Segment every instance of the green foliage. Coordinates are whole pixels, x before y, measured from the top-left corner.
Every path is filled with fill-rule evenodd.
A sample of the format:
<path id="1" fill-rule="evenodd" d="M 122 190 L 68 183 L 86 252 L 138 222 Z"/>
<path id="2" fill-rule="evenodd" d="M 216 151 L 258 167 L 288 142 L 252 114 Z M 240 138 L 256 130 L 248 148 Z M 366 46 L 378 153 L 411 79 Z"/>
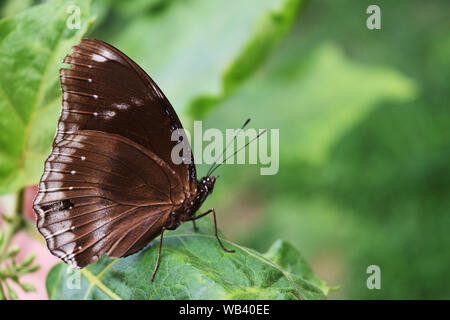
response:
<path id="1" fill-rule="evenodd" d="M 16 191 L 25 186 L 36 183 L 41 175 L 44 161 L 49 151 L 61 106 L 60 90 L 58 72 L 60 62 L 72 45 L 76 44 L 86 31 L 90 21 L 88 17 L 89 1 L 81 0 L 76 2 L 81 11 L 81 30 L 66 28 L 66 21 L 69 15 L 66 8 L 74 2 L 58 0 L 33 7 L 15 16 L 9 17 L 0 21 L 0 96 L 0 193 L 4 193 Z"/>
<path id="2" fill-rule="evenodd" d="M 16 14 L 24 10 L 29 7 L 33 4 L 33 0 L 23 0 L 19 1 L 15 0 L 6 0 L 1 3 L 0 4 L 0 18 L 11 16 Z"/>
<path id="3" fill-rule="evenodd" d="M 190 114 L 195 118 L 202 118 L 218 105 L 218 103 L 226 99 L 233 91 L 236 88 L 256 70 L 257 70 L 280 39 L 291 26 L 296 17 L 297 9 L 303 1 L 293 0 L 283 2 L 283 7 L 268 12 L 258 21 L 258 25 L 255 33 L 240 55 L 231 63 L 222 77 L 222 88 L 221 92 L 209 93 L 193 100 L 190 106 Z"/>
<path id="4" fill-rule="evenodd" d="M 450 260 L 444 253 L 450 250 L 449 226 L 450 172 L 448 157 L 450 134 L 449 91 L 446 86 L 450 78 L 448 29 L 450 25 L 445 13 L 450 9 L 447 1 L 422 2 L 400 1 L 381 3 L 382 17 L 382 31 L 372 31 L 365 28 L 365 10 L 372 1 L 323 1 L 309 2 L 292 32 L 275 51 L 267 65 L 212 114 L 207 126 L 212 126 L 219 121 L 237 127 L 240 119 L 250 116 L 256 120 L 255 126 L 280 128 L 280 173 L 271 177 L 256 176 L 256 168 L 237 170 L 235 166 L 221 169 L 221 177 L 212 206 L 219 212 L 230 212 L 229 220 L 240 220 L 223 229 L 241 243 L 259 249 L 264 248 L 282 234 L 305 254 L 319 276 L 332 285 L 341 285 L 341 289 L 329 297 L 360 299 L 384 298 L 443 299 L 450 297 L 450 287 L 441 284 L 450 281 L 447 270 Z M 382 290 L 367 290 L 365 269 L 372 264 L 380 265 L 382 275 Z M 249 212 L 249 217 L 231 214 L 245 209 Z M 247 218 L 252 223 L 242 224 Z"/>
<path id="5" fill-rule="evenodd" d="M 35 265 L 31 265 L 35 257 L 34 253 L 29 255 L 20 263 L 16 262 L 16 257 L 20 250 L 19 246 L 11 246 L 4 257 L 0 262 L 4 262 L 4 266 L 0 270 L 0 300 L 6 299 L 8 298 L 14 300 L 18 298 L 17 294 L 11 287 L 8 281 L 12 282 L 18 285 L 23 291 L 27 292 L 32 291 L 37 291 L 33 284 L 28 283 L 20 282 L 20 277 L 26 274 L 32 273 L 38 270 L 39 266 Z M 6 288 L 6 293 L 4 289 L 4 288 Z"/>
<path id="6" fill-rule="evenodd" d="M 114 4 L 102 25 L 95 30 L 94 35 L 107 40 L 114 45 L 120 44 L 120 48 L 151 74 L 152 78 L 158 83 L 178 112 L 184 115 L 188 108 L 197 119 L 211 109 L 211 99 L 215 101 L 222 99 L 258 68 L 280 38 L 291 25 L 302 0 L 254 0 L 242 2 L 238 0 L 224 1 L 197 0 L 195 1 L 170 1 L 166 2 L 156 1 L 135 1 L 132 5 Z"/>
<path id="7" fill-rule="evenodd" d="M 282 128 L 280 143 L 281 158 L 285 161 L 295 162 L 304 161 L 315 164 L 324 162 L 331 147 L 351 128 L 360 121 L 375 108 L 378 102 L 384 100 L 412 100 L 415 96 L 415 87 L 413 82 L 392 69 L 369 67 L 354 63 L 345 57 L 342 51 L 335 45 L 326 43 L 305 53 L 299 44 L 301 39 L 296 34 L 285 40 L 285 45 L 272 56 L 268 64 L 248 82 L 240 87 L 229 99 L 217 106 L 217 111 L 207 120 L 207 125 L 220 124 L 220 128 L 232 128 L 237 126 L 236 119 L 244 119 L 250 116 L 255 119 L 256 126 L 263 127 Z M 299 56 L 303 57 L 299 62 Z"/>
<path id="8" fill-rule="evenodd" d="M 127 258 L 112 260 L 104 256 L 97 262 L 80 271 L 74 271 L 68 266 L 61 263 L 53 268 L 47 277 L 47 288 L 50 299 L 324 299 L 328 291 L 327 286 L 313 274 L 308 264 L 290 244 L 278 240 L 266 254 L 262 255 L 251 249 L 237 245 L 229 241 L 223 241 L 226 247 L 234 249 L 236 253 L 227 253 L 222 250 L 213 234 L 212 224 L 201 220 L 200 232 L 194 234 L 191 224 L 184 225 L 174 232 L 169 232 L 165 234 L 160 265 L 154 283 L 150 281 L 157 255 L 159 239 L 155 240 L 144 250 Z M 76 290 L 72 289 L 78 282 L 80 288 Z"/>
<path id="9" fill-rule="evenodd" d="M 17 214 L 17 213 L 22 211 L 23 193 L 19 193 L 18 199 L 10 199 L 15 200 L 17 208 L 14 209 L 15 214 L 2 214 L 3 225 L 0 229 L 0 300 L 9 299 L 17 299 L 18 297 L 17 293 L 10 286 L 11 282 L 17 284 L 24 292 L 36 291 L 36 288 L 31 284 L 22 282 L 21 276 L 32 273 L 39 269 L 39 265 L 33 264 L 35 258 L 35 254 L 31 253 L 26 256 L 21 262 L 16 261 L 21 248 L 17 245 L 10 246 L 10 241 L 15 234 L 25 222 L 22 215 Z"/>

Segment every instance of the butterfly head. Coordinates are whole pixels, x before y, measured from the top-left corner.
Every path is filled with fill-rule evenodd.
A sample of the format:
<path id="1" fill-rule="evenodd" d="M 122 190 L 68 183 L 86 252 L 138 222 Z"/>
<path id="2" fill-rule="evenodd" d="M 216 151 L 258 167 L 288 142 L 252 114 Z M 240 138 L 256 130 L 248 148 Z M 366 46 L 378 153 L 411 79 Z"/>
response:
<path id="1" fill-rule="evenodd" d="M 206 192 L 206 194 L 208 194 L 212 193 L 216 180 L 219 177 L 217 176 L 204 176 L 206 177 L 202 177 L 200 181 L 200 185 L 203 187 Z"/>

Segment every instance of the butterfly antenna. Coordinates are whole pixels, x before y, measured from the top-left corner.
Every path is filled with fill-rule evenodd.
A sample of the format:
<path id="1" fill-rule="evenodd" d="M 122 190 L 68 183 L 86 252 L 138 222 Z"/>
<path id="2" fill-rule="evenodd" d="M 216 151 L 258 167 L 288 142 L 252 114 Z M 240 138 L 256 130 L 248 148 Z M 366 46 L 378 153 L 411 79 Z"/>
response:
<path id="1" fill-rule="evenodd" d="M 211 171 L 215 165 L 216 165 L 218 160 L 223 156 L 225 152 L 229 147 L 235 141 L 237 137 L 243 129 L 247 126 L 251 119 L 249 118 L 248 118 L 239 130 L 234 134 L 233 138 L 225 147 L 222 152 L 216 159 L 208 171 L 206 176 L 208 176 L 209 177 L 212 172 Z"/>
<path id="2" fill-rule="evenodd" d="M 242 147 L 240 148 L 231 155 L 225 159 L 225 161 L 219 164 L 218 164 L 211 170 L 210 171 L 208 176 L 210 175 L 218 168 L 230 158 L 237 154 L 240 151 L 245 148 L 251 143 L 256 140 L 263 134 L 267 132 L 267 129 L 265 129 L 259 133 L 256 137 L 251 140 Z"/>

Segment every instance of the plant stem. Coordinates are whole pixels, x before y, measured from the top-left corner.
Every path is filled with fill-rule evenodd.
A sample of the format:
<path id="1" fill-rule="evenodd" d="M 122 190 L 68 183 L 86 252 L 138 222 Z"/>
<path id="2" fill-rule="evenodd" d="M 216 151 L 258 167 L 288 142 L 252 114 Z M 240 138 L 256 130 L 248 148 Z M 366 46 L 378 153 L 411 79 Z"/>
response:
<path id="1" fill-rule="evenodd" d="M 24 198 L 25 190 L 23 187 L 16 195 L 16 200 L 15 207 L 12 214 L 4 214 L 4 224 L 3 228 L 4 232 L 4 238 L 2 243 L 0 247 L 0 263 L 2 262 L 7 252 L 10 243 L 12 239 L 15 234 L 22 226 L 25 220 L 23 214 Z"/>
<path id="2" fill-rule="evenodd" d="M 25 224 L 23 228 L 26 233 L 31 237 L 36 240 L 37 240 L 41 243 L 46 244 L 45 240 L 41 234 L 38 231 L 35 224 L 27 219 L 23 219 L 25 220 L 24 222 Z"/>
<path id="3" fill-rule="evenodd" d="M 3 285 L 1 281 L 0 284 L 0 300 L 6 300 L 6 295 L 3 289 Z"/>

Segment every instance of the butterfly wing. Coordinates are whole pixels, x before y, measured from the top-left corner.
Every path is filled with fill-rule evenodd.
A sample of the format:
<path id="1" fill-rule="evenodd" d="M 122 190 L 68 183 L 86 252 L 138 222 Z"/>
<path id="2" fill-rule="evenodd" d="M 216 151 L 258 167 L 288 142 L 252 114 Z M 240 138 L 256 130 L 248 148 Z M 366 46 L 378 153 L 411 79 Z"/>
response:
<path id="1" fill-rule="evenodd" d="M 187 197 L 196 184 L 196 175 L 194 162 L 188 141 L 184 135 L 181 142 L 171 140 L 172 131 L 183 129 L 180 121 L 169 101 L 153 80 L 135 63 L 119 50 L 104 42 L 93 39 L 83 39 L 63 61 L 71 66 L 71 69 L 60 69 L 60 79 L 63 91 L 63 110 L 59 121 L 57 134 L 54 143 L 61 141 L 66 135 L 78 130 L 95 130 L 117 134 L 127 138 L 143 146 L 156 154 L 173 168 L 178 175 L 183 178 L 185 191 Z M 181 143 L 189 151 L 190 159 L 180 164 L 174 164 L 171 158 L 171 153 L 176 143 Z"/>
<path id="2" fill-rule="evenodd" d="M 126 256 L 139 250 L 160 233 L 174 207 L 179 206 L 190 193 L 195 185 L 196 175 L 192 155 L 190 164 L 174 164 L 171 160 L 171 150 L 178 141 L 171 141 L 172 130 L 182 128 L 180 121 L 164 94 L 143 70 L 117 49 L 101 41 L 85 39 L 63 60 L 72 67 L 60 70 L 63 93 L 63 106 L 51 153 L 45 163 L 45 168 L 34 203 L 34 208 L 38 216 L 37 227 L 44 237 L 51 252 L 65 261 L 77 267 L 84 267 L 105 253 L 113 257 Z M 186 138 L 181 142 L 191 148 Z"/>
<path id="3" fill-rule="evenodd" d="M 182 182 L 173 169 L 155 154 L 130 140 L 118 135 L 97 131 L 81 130 L 69 135 L 54 145 L 51 155 L 46 159 L 44 171 L 34 203 L 34 208 L 38 215 L 37 224 L 39 230 L 43 235 L 51 252 L 66 262 L 78 267 L 83 267 L 95 260 L 106 252 L 113 257 L 122 257 L 138 250 L 160 233 L 174 207 L 181 204 L 176 201 L 183 196 Z M 143 244 L 142 239 L 148 240 Z"/>

